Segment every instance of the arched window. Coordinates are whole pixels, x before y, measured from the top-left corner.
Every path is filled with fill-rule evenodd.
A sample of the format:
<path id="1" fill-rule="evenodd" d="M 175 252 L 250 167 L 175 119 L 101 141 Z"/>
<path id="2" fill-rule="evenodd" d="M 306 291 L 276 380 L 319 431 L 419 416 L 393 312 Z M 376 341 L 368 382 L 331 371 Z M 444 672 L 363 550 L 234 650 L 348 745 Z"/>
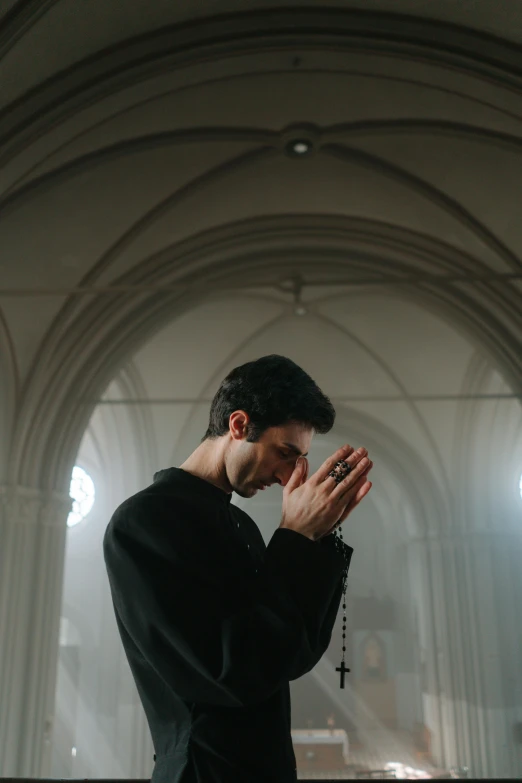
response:
<path id="1" fill-rule="evenodd" d="M 70 487 L 70 495 L 73 499 L 73 506 L 71 511 L 68 516 L 67 525 L 71 527 L 77 524 L 85 518 L 89 513 L 93 506 L 95 498 L 95 488 L 91 476 L 82 468 L 76 465 L 73 469 Z"/>

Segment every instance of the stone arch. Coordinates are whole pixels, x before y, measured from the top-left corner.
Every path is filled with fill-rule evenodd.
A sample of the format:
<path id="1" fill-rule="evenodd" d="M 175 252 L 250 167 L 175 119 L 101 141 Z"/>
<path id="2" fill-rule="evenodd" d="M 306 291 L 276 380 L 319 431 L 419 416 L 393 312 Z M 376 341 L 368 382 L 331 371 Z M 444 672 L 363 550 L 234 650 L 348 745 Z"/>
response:
<path id="1" fill-rule="evenodd" d="M 429 252 L 444 268 L 465 269 L 467 257 L 415 232 L 348 218 L 312 217 L 308 215 L 258 219 L 205 232 L 161 253 L 159 257 L 146 260 L 118 281 L 124 286 L 139 285 L 146 273 L 155 288 L 149 295 L 137 297 L 116 291 L 96 299 L 87 307 L 58 316 L 46 338 L 20 408 L 11 462 L 12 482 L 66 491 L 66 480 L 81 437 L 100 394 L 131 353 L 170 320 L 204 299 L 210 285 L 217 291 L 237 286 L 237 274 L 240 269 L 242 286 L 273 284 L 304 268 L 309 274 L 311 283 L 320 276 L 350 285 L 358 273 L 357 252 L 364 243 L 366 269 L 369 257 L 373 262 L 370 271 L 376 285 L 380 274 L 394 296 L 413 297 L 471 336 L 480 351 L 487 351 L 509 385 L 516 389 L 520 375 L 520 353 L 504 324 L 490 311 L 486 322 L 483 308 L 469 297 L 449 293 L 433 279 L 421 287 L 409 285 L 406 277 L 382 277 L 384 260 L 396 241 L 395 252 L 402 257 L 402 270 L 412 270 L 417 254 Z M 303 250 L 302 231 L 307 231 L 307 252 L 299 268 L 294 260 Z M 199 258 L 197 275 L 191 272 L 190 261 Z M 97 343 L 90 337 L 95 326 Z M 270 250 L 262 255 L 267 242 Z M 325 256 L 333 259 L 325 265 Z"/>
<path id="2" fill-rule="evenodd" d="M 418 17 L 355 9 L 299 9 L 273 9 L 227 15 L 171 26 L 133 38 L 94 55 L 66 69 L 9 106 L 1 115 L 4 132 L 0 138 L 0 144 L 11 142 L 11 150 L 17 150 L 58 120 L 62 122 L 86 103 L 101 99 L 138 79 L 147 78 L 166 67 L 180 67 L 204 56 L 213 60 L 223 53 L 236 56 L 255 47 L 267 50 L 284 47 L 292 54 L 310 44 L 324 48 L 333 47 L 347 51 L 372 46 L 386 54 L 448 65 L 455 69 L 495 82 L 502 87 L 518 87 L 522 75 L 518 45 L 456 25 Z M 291 57 L 292 68 L 299 67 Z M 10 25 L 19 23 L 15 17 Z"/>

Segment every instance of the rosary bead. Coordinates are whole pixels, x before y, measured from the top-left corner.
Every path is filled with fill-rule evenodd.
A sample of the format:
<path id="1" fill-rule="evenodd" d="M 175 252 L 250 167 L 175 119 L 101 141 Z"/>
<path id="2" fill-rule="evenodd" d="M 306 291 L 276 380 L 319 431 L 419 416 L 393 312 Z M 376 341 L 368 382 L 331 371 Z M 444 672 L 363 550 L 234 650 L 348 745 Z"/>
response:
<path id="1" fill-rule="evenodd" d="M 344 678 L 345 672 L 351 671 L 345 668 L 344 662 L 346 649 L 346 598 L 347 576 L 348 571 L 347 566 L 345 566 L 342 583 L 343 599 L 342 607 L 343 611 L 342 640 L 343 644 L 342 649 L 342 657 L 341 666 L 335 670 L 341 672 L 341 683 L 340 687 L 344 689 Z M 336 467 L 337 468 L 328 475 L 333 476 L 337 485 L 350 472 L 351 468 L 342 460 Z M 344 542 L 341 529 L 334 531 L 334 538 L 335 544 L 339 552 L 345 557 L 345 554 L 343 546 Z M 339 468 L 345 468 L 348 472 L 336 473 Z"/>

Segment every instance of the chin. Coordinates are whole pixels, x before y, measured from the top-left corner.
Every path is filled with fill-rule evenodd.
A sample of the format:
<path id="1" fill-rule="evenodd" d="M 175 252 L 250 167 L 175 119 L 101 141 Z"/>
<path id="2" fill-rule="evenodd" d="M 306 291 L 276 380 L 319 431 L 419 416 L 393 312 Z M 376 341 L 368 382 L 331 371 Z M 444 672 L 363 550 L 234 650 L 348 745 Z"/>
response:
<path id="1" fill-rule="evenodd" d="M 233 491 L 241 498 L 250 498 L 254 496 L 258 490 L 254 489 L 246 489 L 243 487 L 233 487 Z"/>
<path id="2" fill-rule="evenodd" d="M 238 488 L 234 487 L 234 492 L 241 497 L 247 499 L 254 497 L 257 494 L 258 490 L 256 487 L 244 487 Z"/>

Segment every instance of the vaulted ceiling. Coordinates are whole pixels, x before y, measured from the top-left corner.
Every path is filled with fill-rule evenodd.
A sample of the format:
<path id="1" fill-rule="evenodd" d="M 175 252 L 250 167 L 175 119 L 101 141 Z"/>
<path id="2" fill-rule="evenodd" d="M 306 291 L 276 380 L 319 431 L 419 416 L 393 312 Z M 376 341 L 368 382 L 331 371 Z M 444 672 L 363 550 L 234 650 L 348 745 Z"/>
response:
<path id="1" fill-rule="evenodd" d="M 72 458 L 94 405 L 120 366 L 133 360 L 143 398 L 188 399 L 188 406 L 206 397 L 228 368 L 254 353 L 282 352 L 297 356 L 331 396 L 423 453 L 444 486 L 444 447 L 454 434 L 463 395 L 500 394 L 516 401 L 521 379 L 520 320 L 522 229 L 519 217 L 522 175 L 522 10 L 515 2 L 354 2 L 320 3 L 161 2 L 97 0 L 3 2 L 0 21 L 1 89 L 0 140 L 0 335 L 2 386 L 1 417 L 13 453 L 3 472 L 18 480 L 54 484 Z M 173 368 L 190 365 L 201 368 L 181 377 Z M 295 314 L 299 297 L 307 314 Z"/>

